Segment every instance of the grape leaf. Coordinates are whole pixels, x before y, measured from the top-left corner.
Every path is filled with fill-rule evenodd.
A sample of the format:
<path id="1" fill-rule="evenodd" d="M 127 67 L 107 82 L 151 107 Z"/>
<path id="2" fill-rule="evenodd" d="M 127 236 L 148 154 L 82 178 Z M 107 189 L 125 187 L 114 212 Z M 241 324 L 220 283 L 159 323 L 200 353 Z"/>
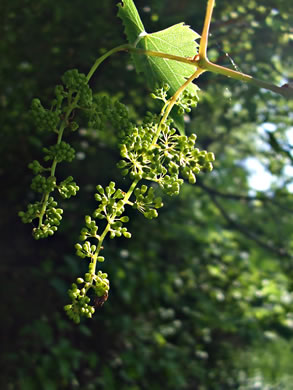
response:
<path id="1" fill-rule="evenodd" d="M 125 28 L 125 33 L 130 44 L 137 43 L 136 47 L 148 50 L 157 51 L 184 57 L 192 57 L 197 54 L 199 45 L 195 42 L 200 36 L 188 26 L 183 23 L 180 23 L 155 33 L 145 33 L 144 27 L 134 3 L 133 0 L 122 0 L 122 4 L 119 4 L 118 16 L 121 18 Z M 184 63 L 159 57 L 145 56 L 134 54 L 133 59 L 137 72 L 143 72 L 150 87 L 153 88 L 157 85 L 165 82 L 170 85 L 170 95 L 172 96 L 177 90 L 195 71 L 194 66 Z M 195 84 L 191 83 L 186 90 L 194 94 L 200 89 Z M 178 122 L 177 115 L 174 119 Z"/>
<path id="2" fill-rule="evenodd" d="M 144 32 L 144 27 L 137 10 L 133 0 L 122 0 L 122 4 L 118 4 L 118 16 L 121 18 L 125 28 L 125 33 L 130 44 L 134 44 L 139 35 Z"/>

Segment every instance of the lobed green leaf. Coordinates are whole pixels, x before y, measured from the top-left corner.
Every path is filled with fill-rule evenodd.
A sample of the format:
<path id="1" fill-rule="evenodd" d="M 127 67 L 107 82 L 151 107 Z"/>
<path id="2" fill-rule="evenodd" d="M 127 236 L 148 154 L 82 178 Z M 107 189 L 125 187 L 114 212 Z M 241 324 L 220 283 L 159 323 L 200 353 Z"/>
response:
<path id="1" fill-rule="evenodd" d="M 122 20 L 125 27 L 125 33 L 130 44 L 136 44 L 137 48 L 165 53 L 183 57 L 192 57 L 197 54 L 199 45 L 196 41 L 200 36 L 187 25 L 180 23 L 158 32 L 147 34 L 145 30 L 133 0 L 122 0 L 122 4 L 117 5 L 119 8 L 118 15 Z M 137 72 L 143 72 L 149 85 L 153 89 L 159 83 L 167 83 L 170 85 L 169 96 L 172 96 L 185 81 L 189 77 L 194 73 L 195 69 L 193 65 L 164 58 L 151 56 L 145 56 L 134 54 L 133 59 Z M 199 89 L 195 84 L 191 83 L 187 88 L 187 91 L 192 94 L 196 94 Z M 181 131 L 183 123 L 176 116 L 175 119 Z"/>

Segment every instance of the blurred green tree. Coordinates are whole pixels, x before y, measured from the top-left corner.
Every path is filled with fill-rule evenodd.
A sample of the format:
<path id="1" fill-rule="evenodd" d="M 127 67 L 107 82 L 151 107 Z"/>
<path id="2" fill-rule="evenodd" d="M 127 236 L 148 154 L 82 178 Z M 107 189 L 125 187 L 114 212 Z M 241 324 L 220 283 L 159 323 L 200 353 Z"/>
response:
<path id="1" fill-rule="evenodd" d="M 290 374 L 286 364 L 273 376 L 265 374 L 272 362 L 262 359 L 249 360 L 249 354 L 260 350 L 274 334 L 282 338 L 278 346 L 290 341 L 293 326 L 292 297 L 292 222 L 293 201 L 290 184 L 292 112 L 293 103 L 279 96 L 220 76 L 205 73 L 199 81 L 201 102 L 194 113 L 186 118 L 187 132 L 196 131 L 200 147 L 214 151 L 217 159 L 213 173 L 200 177 L 196 186 L 185 185 L 179 198 L 163 199 L 167 206 L 158 220 L 146 221 L 141 217 L 135 218 L 128 229 L 134 233 L 132 241 L 113 241 L 104 247 L 109 260 L 103 268 L 112 275 L 111 298 L 94 319 L 77 327 L 69 322 L 63 312 L 68 285 L 85 267 L 72 253 L 85 213 L 94 209 L 94 185 L 108 183 L 110 177 L 124 185 L 115 163 L 119 158 L 115 143 L 115 129 L 99 135 L 81 131 L 71 137 L 80 157 L 74 163 L 75 178 L 82 188 L 77 198 L 63 205 L 67 216 L 59 233 L 48 242 L 32 243 L 28 227 L 20 223 L 16 214 L 33 195 L 27 189 L 32 176 L 26 165 L 38 155 L 40 145 L 50 140 L 34 131 L 27 114 L 31 99 L 37 95 L 49 102 L 61 74 L 74 66 L 85 73 L 98 55 L 124 41 L 122 27 L 116 16 L 116 2 L 60 2 L 3 0 L 0 4 L 1 58 L 0 71 L 2 88 L 0 96 L 1 120 L 1 189 L 3 196 L 0 221 L 2 241 L 1 268 L 1 388 L 6 389 L 154 389 L 253 389 L 251 371 L 259 368 L 263 387 L 267 384 L 274 388 Z M 217 2 L 211 31 L 209 55 L 215 62 L 240 69 L 256 77 L 282 85 L 292 78 L 292 24 L 293 6 L 289 0 L 231 1 Z M 120 99 L 129 106 L 130 114 L 138 120 L 155 106 L 142 75 L 135 75 L 129 56 L 121 54 L 114 57 L 92 79 L 93 88 Z M 142 0 L 136 3 L 148 31 L 157 31 L 184 20 L 199 32 L 204 18 L 205 2 L 199 5 L 189 0 L 179 2 L 151 0 L 146 5 Z M 252 188 L 247 160 L 252 158 L 255 167 L 259 161 L 271 175 L 265 191 Z M 268 347 L 267 354 L 282 354 L 283 348 Z M 292 359 L 292 351 L 286 350 L 287 360 Z M 70 174 L 65 165 L 61 174 Z"/>

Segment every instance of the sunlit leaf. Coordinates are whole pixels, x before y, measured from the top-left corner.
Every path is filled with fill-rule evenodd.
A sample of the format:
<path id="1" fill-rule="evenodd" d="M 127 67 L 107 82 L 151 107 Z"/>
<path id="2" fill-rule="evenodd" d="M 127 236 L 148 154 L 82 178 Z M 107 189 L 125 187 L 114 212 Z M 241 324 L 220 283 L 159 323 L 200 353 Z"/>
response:
<path id="1" fill-rule="evenodd" d="M 132 0 L 123 0 L 123 4 L 119 6 L 118 16 L 121 18 L 125 27 L 125 33 L 129 42 L 139 48 L 147 50 L 156 51 L 183 57 L 192 57 L 196 55 L 198 51 L 198 44 L 195 40 L 200 36 L 188 26 L 183 23 L 180 23 L 166 29 L 151 34 L 145 33 L 143 25 L 137 10 Z M 135 65 L 137 72 L 143 72 L 150 87 L 153 88 L 159 83 L 168 83 L 170 86 L 170 96 L 172 96 L 183 83 L 193 74 L 195 70 L 194 66 L 185 63 L 163 58 L 151 56 L 133 55 Z M 187 90 L 195 95 L 199 88 L 193 83 L 188 86 Z"/>

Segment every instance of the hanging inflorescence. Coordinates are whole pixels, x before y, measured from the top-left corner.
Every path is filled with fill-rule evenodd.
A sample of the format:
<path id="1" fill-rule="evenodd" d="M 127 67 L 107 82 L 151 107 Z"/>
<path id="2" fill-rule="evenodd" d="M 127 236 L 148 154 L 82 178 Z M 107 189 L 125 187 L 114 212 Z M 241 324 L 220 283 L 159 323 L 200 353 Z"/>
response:
<path id="1" fill-rule="evenodd" d="M 62 79 L 64 85 L 56 86 L 56 96 L 50 109 L 45 109 L 37 98 L 32 101 L 31 115 L 38 130 L 56 133 L 57 137 L 56 144 L 43 148 L 43 161 L 36 160 L 28 165 L 35 175 L 30 188 L 42 198 L 28 205 L 27 211 L 21 211 L 19 215 L 24 223 L 37 222 L 37 226 L 33 228 L 33 235 L 37 240 L 54 234 L 61 222 L 63 210 L 59 208 L 52 194 L 57 192 L 65 200 L 76 194 L 79 189 L 72 176 L 59 181 L 56 176 L 56 168 L 58 163 L 74 161 L 75 151 L 71 145 L 63 140 L 65 132 L 76 131 L 79 125 L 73 120 L 73 113 L 78 109 L 84 112 L 88 122 L 88 128 L 103 131 L 110 125 L 115 129 L 118 138 L 121 158 L 117 165 L 123 176 L 129 176 L 131 184 L 128 190 L 122 190 L 112 181 L 105 188 L 100 185 L 96 187 L 97 191 L 95 195 L 97 206 L 92 215 L 85 216 L 85 226 L 81 229 L 80 242 L 75 245 L 76 254 L 83 259 L 88 259 L 88 269 L 83 277 L 78 277 L 68 292 L 71 303 L 65 306 L 65 311 L 77 324 L 82 316 L 92 317 L 96 307 L 102 305 L 108 297 L 109 287 L 108 274 L 96 269 L 97 263 L 105 261 L 101 253 L 103 240 L 108 236 L 112 239 L 116 237 L 130 238 L 131 234 L 126 227 L 129 218 L 126 214 L 126 207 L 132 207 L 149 219 L 157 218 L 159 209 L 163 206 L 162 198 L 156 193 L 161 189 L 169 196 L 178 195 L 184 180 L 195 184 L 197 174 L 201 171 L 211 171 L 214 155 L 205 151 L 200 151 L 196 146 L 196 134 L 188 136 L 179 134 L 174 125 L 173 120 L 163 115 L 170 102 L 167 95 L 169 88 L 167 84 L 155 90 L 151 97 L 163 101 L 162 115 L 148 113 L 141 125 L 136 125 L 130 120 L 127 108 L 121 103 L 107 96 L 93 95 L 88 85 L 87 77 L 76 70 L 66 71 Z M 197 96 L 184 91 L 175 103 L 178 107 L 178 112 L 182 115 L 189 112 L 197 103 Z"/>
<path id="2" fill-rule="evenodd" d="M 89 108 L 92 104 L 92 92 L 88 85 L 86 76 L 75 69 L 66 72 L 62 78 L 63 85 L 58 85 L 55 89 L 55 97 L 52 102 L 50 109 L 44 108 L 39 99 L 34 99 L 31 106 L 31 117 L 38 131 L 50 133 L 51 132 L 56 133 L 57 140 L 56 144 L 42 149 L 43 155 L 43 161 L 34 160 L 29 166 L 35 175 L 31 184 L 31 189 L 35 192 L 41 194 L 41 200 L 29 204 L 26 211 L 20 211 L 19 215 L 24 223 L 31 223 L 37 220 L 37 226 L 33 228 L 33 235 L 35 239 L 45 238 L 54 234 L 58 228 L 62 218 L 63 210 L 59 208 L 57 202 L 51 194 L 57 191 L 64 200 L 76 195 L 79 188 L 71 175 L 58 183 L 55 175 L 57 164 L 64 162 L 71 162 L 75 157 L 75 150 L 70 144 L 62 140 L 65 131 L 74 131 L 78 129 L 78 124 L 72 119 L 75 108 Z"/>
<path id="3" fill-rule="evenodd" d="M 146 218 L 150 219 L 158 217 L 158 210 L 163 206 L 162 197 L 155 195 L 160 187 L 169 196 L 178 195 L 185 178 L 190 183 L 195 183 L 197 174 L 201 171 L 211 171 L 214 155 L 196 148 L 196 138 L 195 133 L 188 137 L 180 135 L 173 126 L 173 121 L 169 119 L 160 124 L 160 116 L 148 113 L 142 125 L 136 126 L 129 122 L 122 106 L 118 104 L 119 111 L 127 127 L 123 126 L 119 129 L 120 139 L 120 154 L 122 158 L 117 165 L 121 170 L 123 176 L 128 175 L 133 182 L 127 192 L 117 188 L 113 181 L 104 188 L 100 185 L 96 186 L 97 192 L 94 197 L 98 204 L 92 215 L 85 217 L 85 227 L 82 228 L 80 236 L 81 243 L 77 243 L 75 247 L 77 256 L 89 259 L 89 266 L 88 271 L 83 278 L 78 278 L 69 291 L 69 296 L 72 300 L 71 304 L 65 306 L 66 312 L 75 322 L 79 322 L 81 316 L 92 317 L 97 305 L 95 298 L 90 305 L 89 291 L 93 290 L 93 295 L 98 297 L 102 303 L 108 296 L 109 286 L 107 274 L 100 271 L 96 272 L 96 264 L 105 260 L 100 254 L 103 242 L 107 234 L 110 238 L 121 237 L 130 238 L 131 234 L 125 225 L 130 220 L 126 213 L 126 206 L 131 207 L 142 213 Z M 177 104 L 186 107 L 182 114 L 195 104 L 195 98 L 184 94 Z M 102 233 L 98 234 L 98 225 L 104 226 Z M 165 86 L 160 91 L 169 89 Z M 167 99 L 163 102 L 167 105 Z M 139 181 L 143 183 L 138 186 Z M 157 98 L 157 94 L 152 96 Z"/>

